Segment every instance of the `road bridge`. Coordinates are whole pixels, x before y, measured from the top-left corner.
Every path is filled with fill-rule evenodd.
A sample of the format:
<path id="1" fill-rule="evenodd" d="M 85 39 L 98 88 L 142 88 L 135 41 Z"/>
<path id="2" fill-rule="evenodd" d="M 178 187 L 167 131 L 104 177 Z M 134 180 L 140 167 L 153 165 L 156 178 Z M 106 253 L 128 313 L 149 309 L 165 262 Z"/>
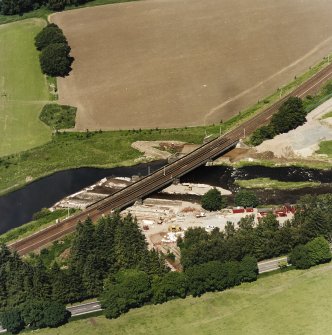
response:
<path id="1" fill-rule="evenodd" d="M 316 93 L 321 86 L 328 80 L 332 78 L 332 63 L 296 89 L 262 112 L 247 120 L 230 131 L 207 143 L 190 153 L 121 190 L 92 205 L 85 210 L 67 219 L 62 221 L 21 240 L 15 242 L 9 245 L 12 250 L 16 250 L 19 254 L 23 255 L 40 248 L 60 238 L 65 235 L 74 231 L 79 221 L 83 221 L 89 217 L 94 221 L 103 216 L 109 214 L 116 209 L 121 209 L 173 182 L 173 180 L 182 176 L 192 170 L 221 155 L 236 145 L 242 137 L 250 135 L 255 129 L 268 122 L 273 114 L 277 111 L 281 104 L 291 96 L 297 96 L 303 98 L 310 94 Z"/>

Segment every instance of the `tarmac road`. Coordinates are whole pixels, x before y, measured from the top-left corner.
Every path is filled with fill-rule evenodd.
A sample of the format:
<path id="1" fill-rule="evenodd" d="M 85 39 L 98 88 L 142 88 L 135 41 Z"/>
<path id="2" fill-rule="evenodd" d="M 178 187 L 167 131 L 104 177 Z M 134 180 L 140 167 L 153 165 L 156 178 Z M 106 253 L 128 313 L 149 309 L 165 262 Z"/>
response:
<path id="1" fill-rule="evenodd" d="M 288 262 L 287 261 L 287 257 L 280 257 L 280 258 L 264 261 L 258 263 L 259 274 L 276 270 L 279 268 L 279 262 L 284 261 Z"/>
<path id="2" fill-rule="evenodd" d="M 70 307 L 67 307 L 67 310 L 70 311 L 72 316 L 77 316 L 86 314 L 100 311 L 102 310 L 101 307 L 100 303 L 97 301 L 93 301 L 95 302 L 91 302 L 78 305 Z"/>

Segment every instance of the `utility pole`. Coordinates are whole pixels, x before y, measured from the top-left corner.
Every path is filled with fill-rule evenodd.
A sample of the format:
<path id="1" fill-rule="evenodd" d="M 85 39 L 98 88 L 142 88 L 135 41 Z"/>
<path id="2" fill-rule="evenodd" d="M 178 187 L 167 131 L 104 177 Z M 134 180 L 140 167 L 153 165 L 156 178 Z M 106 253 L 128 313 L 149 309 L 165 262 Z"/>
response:
<path id="1" fill-rule="evenodd" d="M 247 137 L 246 136 L 246 132 L 244 127 L 243 132 L 244 130 L 243 138 Z"/>
<path id="2" fill-rule="evenodd" d="M 148 166 L 148 175 L 150 175 L 151 171 L 150 170 L 150 166 Z"/>
<path id="3" fill-rule="evenodd" d="M 164 165 L 163 174 L 165 177 L 166 175 L 166 167 Z"/>

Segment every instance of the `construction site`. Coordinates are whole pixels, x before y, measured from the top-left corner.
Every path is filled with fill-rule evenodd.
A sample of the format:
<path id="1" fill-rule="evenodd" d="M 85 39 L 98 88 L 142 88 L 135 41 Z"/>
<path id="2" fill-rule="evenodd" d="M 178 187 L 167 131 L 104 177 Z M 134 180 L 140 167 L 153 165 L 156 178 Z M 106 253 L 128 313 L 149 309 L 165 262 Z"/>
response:
<path id="1" fill-rule="evenodd" d="M 177 239 L 184 236 L 187 229 L 194 227 L 203 227 L 208 233 L 217 228 L 222 231 L 228 222 L 233 223 L 236 229 L 240 220 L 247 216 L 254 216 L 255 225 L 262 218 L 269 213 L 273 213 L 281 224 L 293 217 L 294 208 L 288 204 L 277 209 L 273 208 L 253 208 L 233 207 L 225 208 L 220 211 L 210 212 L 203 209 L 199 201 L 189 201 L 181 200 L 163 199 L 163 195 L 177 194 L 178 195 L 194 195 L 198 198 L 214 187 L 203 184 L 177 183 L 169 186 L 160 191 L 156 197 L 153 196 L 137 202 L 133 205 L 123 210 L 120 214 L 124 216 L 130 214 L 136 218 L 139 226 L 146 238 L 149 248 L 155 248 L 169 257 L 168 261 L 174 270 L 180 268 L 180 251 L 177 245 Z M 135 175 L 133 179 L 127 178 L 104 178 L 97 183 L 65 198 L 53 206 L 53 208 L 72 208 L 84 210 L 92 204 L 103 199 L 108 196 L 133 183 Z M 217 188 L 222 195 L 231 195 L 231 191 L 218 187 Z"/>

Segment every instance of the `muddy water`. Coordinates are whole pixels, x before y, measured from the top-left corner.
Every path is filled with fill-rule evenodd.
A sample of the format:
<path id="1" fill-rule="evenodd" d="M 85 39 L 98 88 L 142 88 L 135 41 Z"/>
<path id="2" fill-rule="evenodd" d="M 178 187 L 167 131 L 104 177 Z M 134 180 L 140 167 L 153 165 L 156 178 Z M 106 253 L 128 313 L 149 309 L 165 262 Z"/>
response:
<path id="1" fill-rule="evenodd" d="M 165 163 L 160 161 L 155 163 L 143 164 L 131 167 L 124 167 L 108 169 L 85 168 L 75 169 L 59 172 L 30 184 L 23 188 L 4 196 L 0 197 L 0 233 L 5 232 L 12 228 L 17 227 L 29 221 L 34 213 L 45 207 L 49 207 L 64 197 L 74 193 L 92 184 L 105 177 L 130 177 L 133 175 L 147 175 L 150 166 L 151 173 Z M 265 177 L 285 181 L 305 181 L 309 180 L 322 182 L 321 186 L 313 188 L 305 188 L 298 190 L 276 191 L 266 190 L 260 190 L 256 191 L 262 203 L 271 204 L 277 204 L 287 202 L 293 203 L 300 197 L 305 194 L 319 194 L 332 192 L 332 169 L 325 171 L 310 169 L 288 167 L 270 168 L 259 166 L 252 166 L 235 169 L 230 167 L 218 166 L 213 167 L 202 167 L 195 170 L 180 179 L 183 182 L 204 183 L 214 186 L 219 186 L 236 192 L 238 186 L 234 185 L 234 179 L 250 179 L 260 177 Z M 199 201 L 199 197 L 191 196 L 168 196 L 170 197 L 180 199 L 186 199 L 192 201 Z M 168 197 L 162 194 L 163 198 Z"/>

